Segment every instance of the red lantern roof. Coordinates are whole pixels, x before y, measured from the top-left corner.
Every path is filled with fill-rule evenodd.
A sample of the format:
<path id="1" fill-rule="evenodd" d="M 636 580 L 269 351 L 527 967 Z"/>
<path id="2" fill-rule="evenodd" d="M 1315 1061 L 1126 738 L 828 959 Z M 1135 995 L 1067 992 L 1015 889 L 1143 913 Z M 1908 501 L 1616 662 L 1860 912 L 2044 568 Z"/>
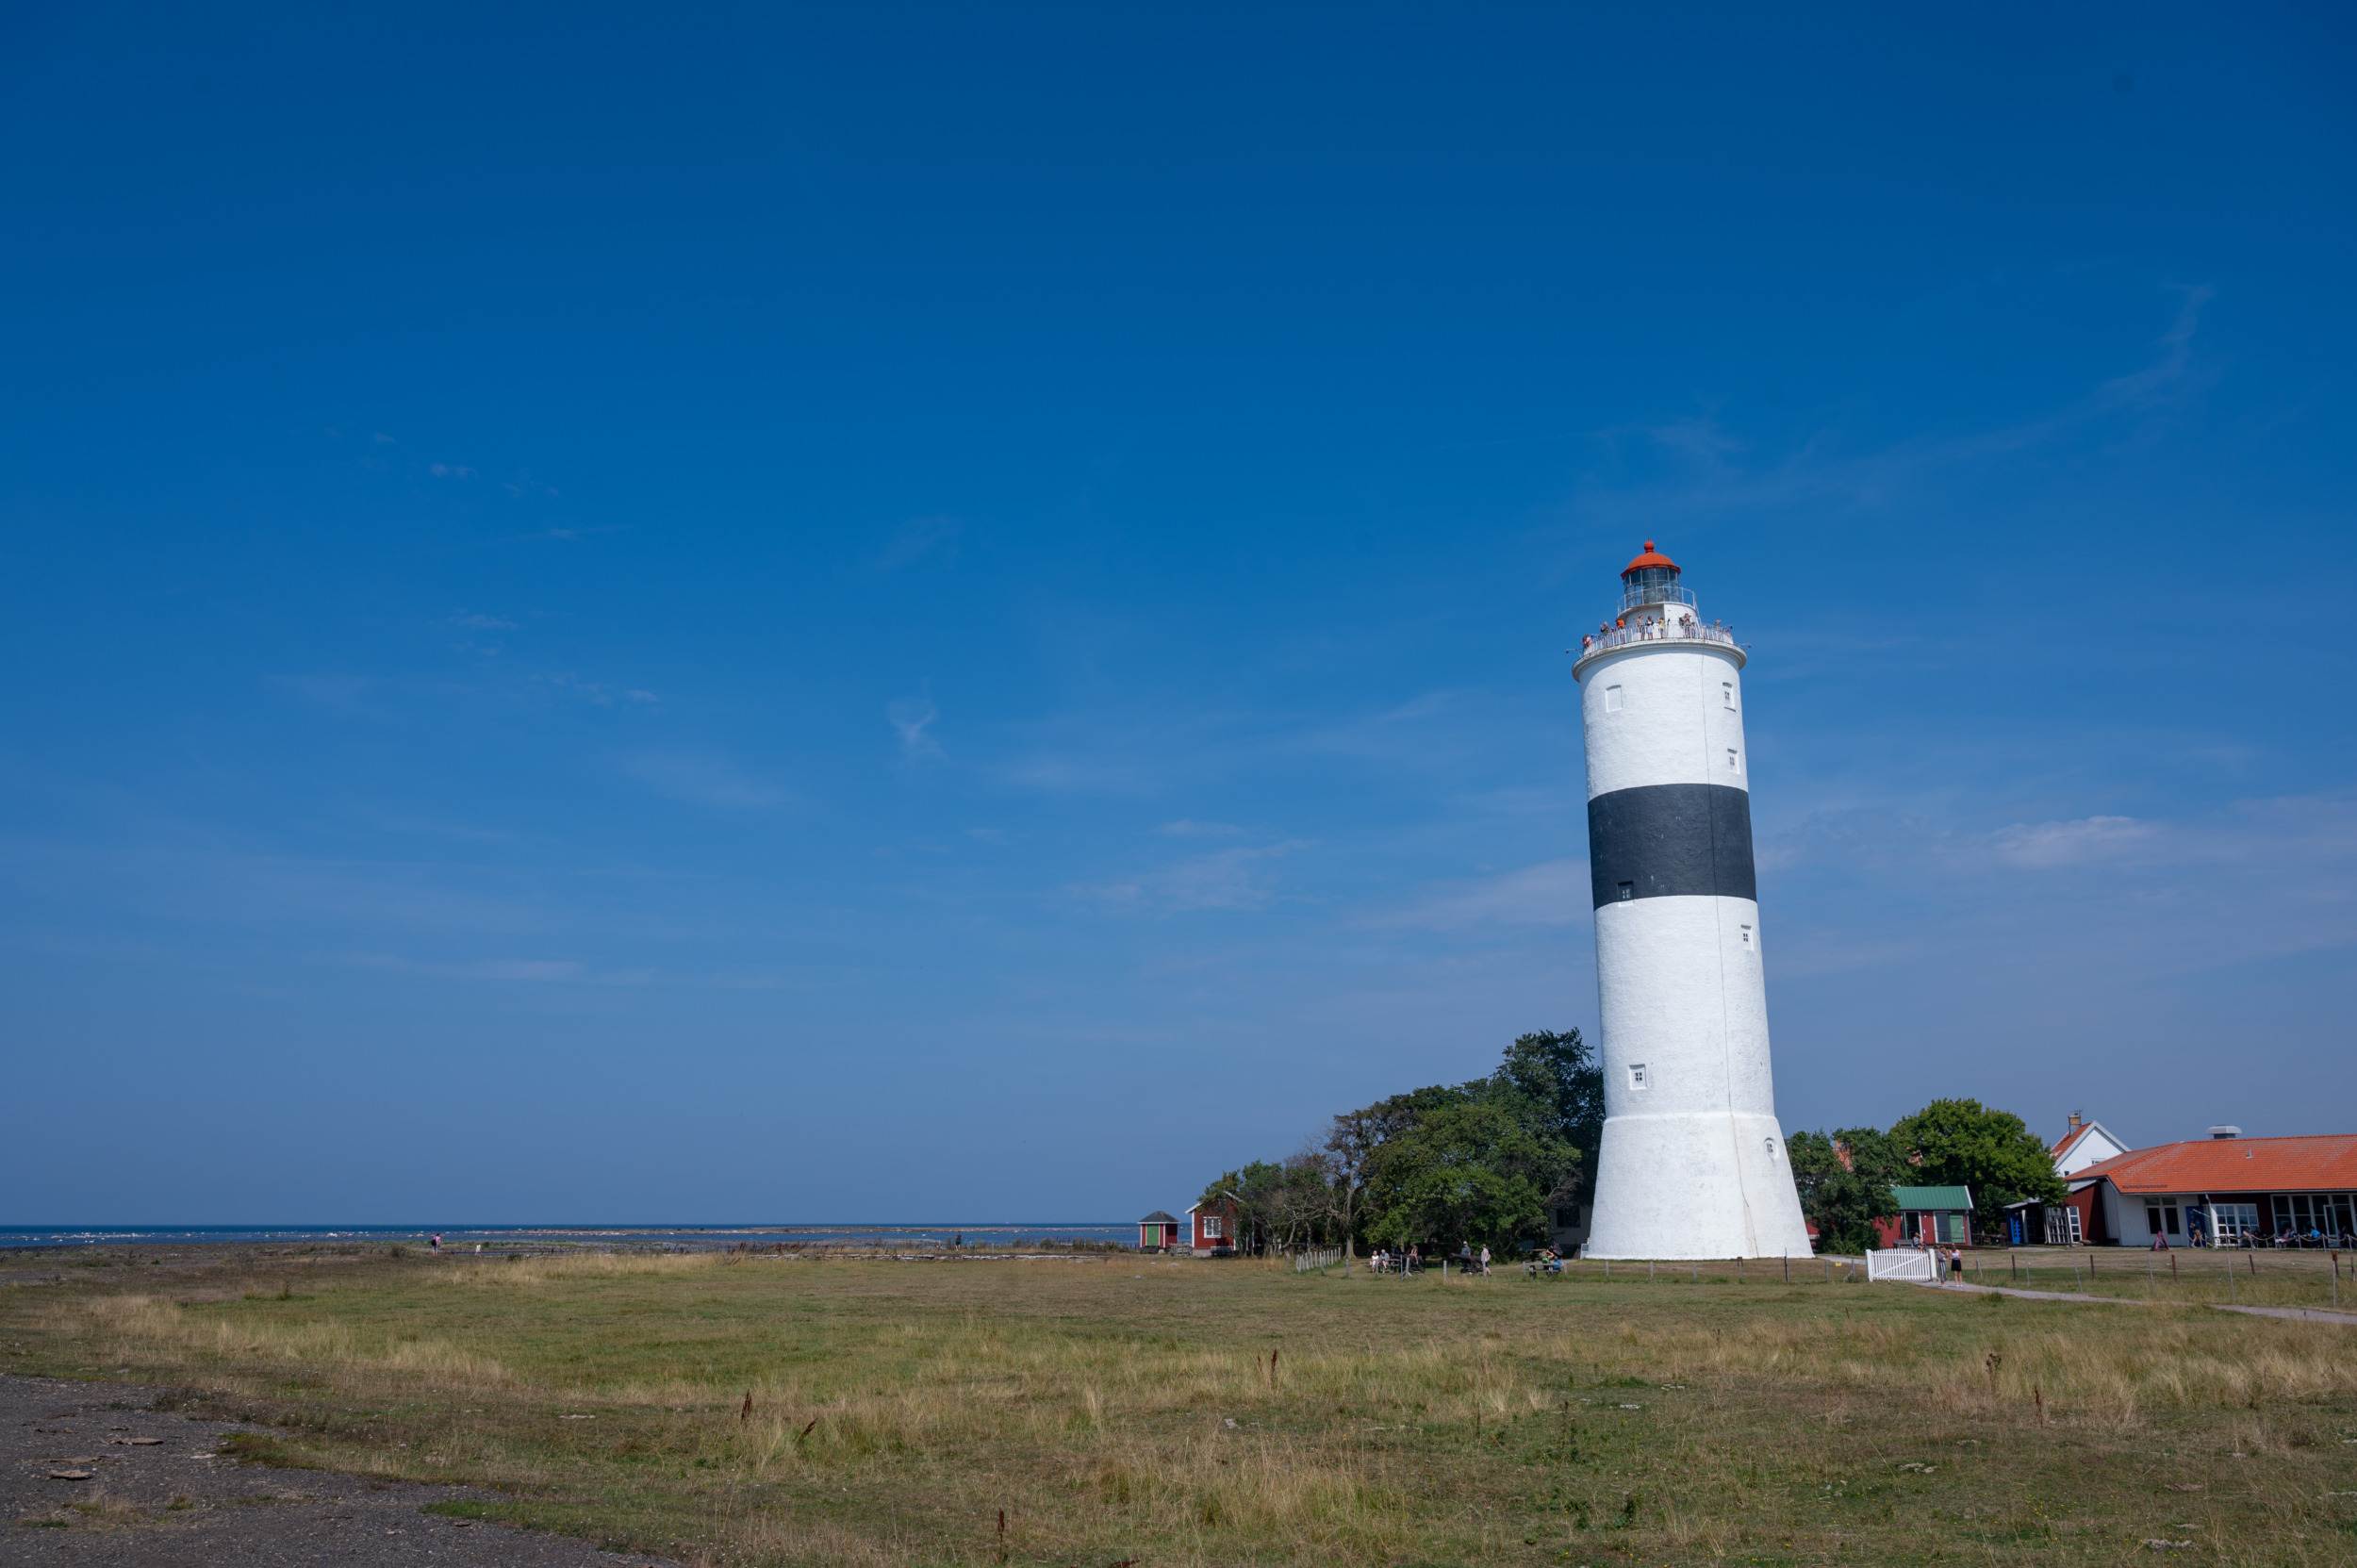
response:
<path id="1" fill-rule="evenodd" d="M 1643 553 L 1633 558 L 1621 574 L 1624 578 L 1640 569 L 1652 568 L 1666 569 L 1674 572 L 1680 569 L 1667 557 L 1656 553 L 1654 541 L 1645 540 Z"/>

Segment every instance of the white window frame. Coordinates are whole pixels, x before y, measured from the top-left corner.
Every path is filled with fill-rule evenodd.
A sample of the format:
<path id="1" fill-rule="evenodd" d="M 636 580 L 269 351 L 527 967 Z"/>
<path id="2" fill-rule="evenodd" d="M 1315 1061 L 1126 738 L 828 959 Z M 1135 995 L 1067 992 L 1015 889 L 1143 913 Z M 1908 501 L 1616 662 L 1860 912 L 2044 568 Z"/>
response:
<path id="1" fill-rule="evenodd" d="M 1223 1234 L 1224 1225 L 1222 1216 L 1214 1214 L 1201 1215 L 1202 1232 L 1207 1240 L 1215 1240 L 1226 1239 Z"/>
<path id="2" fill-rule="evenodd" d="M 2231 1203 L 2212 1202 L 2208 1204 L 2210 1239 L 2212 1246 L 2233 1244 L 2246 1236 L 2258 1235 L 2257 1208 L 2256 1203 Z"/>

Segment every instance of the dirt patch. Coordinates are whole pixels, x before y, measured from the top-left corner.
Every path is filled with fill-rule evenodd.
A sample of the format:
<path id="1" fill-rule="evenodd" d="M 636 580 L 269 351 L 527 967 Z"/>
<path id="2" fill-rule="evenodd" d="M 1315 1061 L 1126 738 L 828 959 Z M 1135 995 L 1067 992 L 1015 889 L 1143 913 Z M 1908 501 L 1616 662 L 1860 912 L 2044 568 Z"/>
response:
<path id="1" fill-rule="evenodd" d="M 175 1402 L 165 1390 L 0 1375 L 0 1558 L 5 1562 L 207 1568 L 228 1561 L 272 1568 L 334 1564 L 378 1568 L 432 1561 L 438 1568 L 671 1568 L 661 1560 L 602 1552 L 574 1538 L 519 1531 L 467 1513 L 496 1497 L 478 1489 L 385 1481 L 277 1465 L 277 1435 L 267 1428 L 156 1409 Z"/>

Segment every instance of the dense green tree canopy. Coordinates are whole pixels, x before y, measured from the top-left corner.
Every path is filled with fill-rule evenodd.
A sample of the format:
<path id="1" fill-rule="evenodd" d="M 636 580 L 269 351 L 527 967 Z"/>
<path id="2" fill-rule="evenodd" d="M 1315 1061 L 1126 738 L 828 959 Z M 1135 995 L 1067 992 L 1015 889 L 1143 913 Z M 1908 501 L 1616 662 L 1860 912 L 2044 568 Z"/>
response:
<path id="1" fill-rule="evenodd" d="M 1820 1249 L 1842 1253 L 1862 1252 L 1881 1245 L 1872 1222 L 1900 1213 L 1891 1189 L 1902 1180 L 1906 1166 L 1888 1135 L 1872 1128 L 1853 1128 L 1832 1133 L 1800 1131 L 1787 1138 L 1787 1148 L 1805 1215 L 1817 1228 Z"/>
<path id="2" fill-rule="evenodd" d="M 1898 1121 L 1889 1133 L 1909 1166 L 1908 1185 L 1967 1185 L 1974 1197 L 1974 1229 L 1979 1234 L 1994 1234 L 2002 1225 L 2005 1205 L 2027 1198 L 2058 1203 L 2066 1195 L 2066 1185 L 2055 1174 L 2051 1148 L 2017 1114 L 1986 1107 L 1974 1098 L 1942 1098 Z"/>
<path id="3" fill-rule="evenodd" d="M 1233 1196 L 1246 1243 L 1351 1242 L 1362 1239 L 1444 1246 L 1465 1242 L 1504 1249 L 1546 1238 L 1550 1208 L 1575 1197 L 1600 1131 L 1603 1111 L 1601 1077 L 1589 1048 L 1576 1031 L 1526 1032 L 1507 1048 L 1496 1073 L 1458 1086 L 1429 1084 L 1335 1116 L 1322 1137 L 1278 1165 L 1261 1162 L 1226 1173 L 1205 1189 L 1204 1198 Z"/>
<path id="4" fill-rule="evenodd" d="M 1872 1222 L 1900 1213 L 1893 1187 L 1962 1185 L 1973 1194 L 1975 1235 L 2000 1234 L 2005 1205 L 2027 1198 L 2060 1201 L 2066 1187 L 2054 1172 L 2050 1149 L 2016 1114 L 1986 1107 L 1975 1099 L 1940 1099 L 1898 1121 L 1887 1133 L 1869 1128 L 1791 1134 L 1786 1141 L 1805 1216 L 1818 1230 L 1821 1248 L 1854 1252 L 1880 1245 Z"/>
<path id="5" fill-rule="evenodd" d="M 1378 1243 L 1444 1246 L 1460 1243 L 1514 1250 L 1545 1239 L 1548 1205 L 1562 1198 L 1579 1167 L 1579 1151 L 1555 1131 L 1552 1109 L 1513 1090 L 1486 1085 L 1422 1114 L 1412 1127 L 1387 1142 L 1375 1165 L 1368 1196 L 1368 1233 Z"/>
<path id="6" fill-rule="evenodd" d="M 1602 1073 L 1577 1029 L 1562 1032 L 1541 1031 L 1523 1034 L 1509 1047 L 1492 1081 L 1511 1087 L 1550 1109 L 1555 1135 L 1581 1152 L 1583 1182 L 1591 1179 L 1605 1114 Z"/>

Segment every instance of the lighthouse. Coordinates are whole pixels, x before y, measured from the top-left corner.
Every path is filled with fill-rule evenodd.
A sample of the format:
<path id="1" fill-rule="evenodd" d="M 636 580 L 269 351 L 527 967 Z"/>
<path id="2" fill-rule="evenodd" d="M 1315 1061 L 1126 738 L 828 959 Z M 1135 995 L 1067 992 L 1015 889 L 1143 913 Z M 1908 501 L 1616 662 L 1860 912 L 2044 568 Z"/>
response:
<path id="1" fill-rule="evenodd" d="M 1678 567 L 1648 542 L 1624 571 L 1617 617 L 1584 641 L 1574 669 L 1582 705 L 1606 1110 L 1587 1256 L 1626 1259 L 1807 1256 L 1811 1250 L 1773 1104 L 1764 980 L 1764 943 L 1755 879 L 1741 677 L 1747 657 L 1724 626 L 1701 620 Z"/>

